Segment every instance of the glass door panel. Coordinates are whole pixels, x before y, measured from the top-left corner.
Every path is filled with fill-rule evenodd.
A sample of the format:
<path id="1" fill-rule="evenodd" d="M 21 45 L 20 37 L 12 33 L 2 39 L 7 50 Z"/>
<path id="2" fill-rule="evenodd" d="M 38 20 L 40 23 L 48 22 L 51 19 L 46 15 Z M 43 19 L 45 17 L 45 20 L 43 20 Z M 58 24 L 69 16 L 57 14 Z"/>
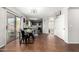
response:
<path id="1" fill-rule="evenodd" d="M 16 39 L 16 31 L 15 20 L 16 18 L 14 17 L 16 16 L 8 12 L 7 15 L 7 24 L 8 28 L 7 26 L 7 32 L 8 36 L 7 43 Z"/>

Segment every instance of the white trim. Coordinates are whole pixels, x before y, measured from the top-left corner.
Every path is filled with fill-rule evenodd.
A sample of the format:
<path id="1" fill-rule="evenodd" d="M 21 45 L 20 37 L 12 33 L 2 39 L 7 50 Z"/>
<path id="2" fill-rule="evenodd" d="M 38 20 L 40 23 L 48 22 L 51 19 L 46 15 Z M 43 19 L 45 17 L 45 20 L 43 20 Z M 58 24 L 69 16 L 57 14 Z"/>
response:
<path id="1" fill-rule="evenodd" d="M 4 44 L 0 46 L 0 48 L 4 47 L 6 45 Z"/>
<path id="2" fill-rule="evenodd" d="M 64 42 L 68 44 L 69 43 L 66 39 L 65 41 L 65 38 L 62 38 L 55 34 L 53 34 L 63 40 Z"/>
<path id="3" fill-rule="evenodd" d="M 69 42 L 64 40 L 64 42 L 68 44 Z"/>
<path id="4" fill-rule="evenodd" d="M 79 42 L 69 42 L 66 44 L 79 44 Z"/>

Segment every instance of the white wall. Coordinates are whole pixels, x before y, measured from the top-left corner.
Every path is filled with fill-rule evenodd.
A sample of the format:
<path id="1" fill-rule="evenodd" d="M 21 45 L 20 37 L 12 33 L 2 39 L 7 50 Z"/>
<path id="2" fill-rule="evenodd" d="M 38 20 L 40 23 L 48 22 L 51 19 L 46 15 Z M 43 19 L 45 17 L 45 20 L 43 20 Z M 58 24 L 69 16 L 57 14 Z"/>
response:
<path id="1" fill-rule="evenodd" d="M 64 39 L 64 15 L 60 15 L 60 17 L 59 15 L 55 21 L 55 27 L 54 32 L 55 30 L 55 35 L 56 35 L 62 39 Z"/>
<path id="2" fill-rule="evenodd" d="M 62 11 L 61 15 L 56 18 L 55 20 L 54 33 L 56 35 L 62 39 L 67 43 L 68 43 L 68 24 L 67 19 L 68 21 L 67 17 L 68 19 L 68 8 L 63 8 Z"/>
<path id="3" fill-rule="evenodd" d="M 76 8 L 71 7 L 73 8 L 69 8 L 69 17 L 68 24 L 69 32 L 68 30 L 69 34 L 69 41 L 68 39 L 69 43 L 79 43 L 79 8 L 74 7 Z"/>
<path id="4" fill-rule="evenodd" d="M 43 18 L 43 33 L 47 33 L 48 35 L 49 28 L 48 23 L 49 25 L 49 21 L 48 18 Z"/>
<path id="5" fill-rule="evenodd" d="M 0 8 L 0 47 L 1 47 L 5 46 L 6 42 L 6 18 L 7 20 L 6 15 L 6 11 L 2 8 Z"/>

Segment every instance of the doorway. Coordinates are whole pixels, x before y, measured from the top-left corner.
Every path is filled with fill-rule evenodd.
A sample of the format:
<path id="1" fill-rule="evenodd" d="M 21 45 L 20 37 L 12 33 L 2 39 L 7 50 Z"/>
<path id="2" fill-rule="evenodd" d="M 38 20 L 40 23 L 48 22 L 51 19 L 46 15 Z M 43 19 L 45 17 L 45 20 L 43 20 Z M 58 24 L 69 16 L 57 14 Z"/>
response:
<path id="1" fill-rule="evenodd" d="M 49 34 L 53 34 L 54 32 L 54 19 L 53 18 L 49 18 L 49 25 L 48 23 L 49 27 Z"/>

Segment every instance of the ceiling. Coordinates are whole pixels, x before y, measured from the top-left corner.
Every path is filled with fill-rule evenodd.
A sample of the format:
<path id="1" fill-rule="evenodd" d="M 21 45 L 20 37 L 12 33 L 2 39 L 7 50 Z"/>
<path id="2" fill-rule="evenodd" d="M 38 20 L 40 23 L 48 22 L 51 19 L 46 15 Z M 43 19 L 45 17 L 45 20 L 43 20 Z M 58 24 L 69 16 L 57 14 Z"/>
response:
<path id="1" fill-rule="evenodd" d="M 64 7 L 15 7 L 18 11 L 22 12 L 25 16 L 32 18 L 37 18 L 50 17 L 55 17 L 61 9 L 62 8 Z"/>

